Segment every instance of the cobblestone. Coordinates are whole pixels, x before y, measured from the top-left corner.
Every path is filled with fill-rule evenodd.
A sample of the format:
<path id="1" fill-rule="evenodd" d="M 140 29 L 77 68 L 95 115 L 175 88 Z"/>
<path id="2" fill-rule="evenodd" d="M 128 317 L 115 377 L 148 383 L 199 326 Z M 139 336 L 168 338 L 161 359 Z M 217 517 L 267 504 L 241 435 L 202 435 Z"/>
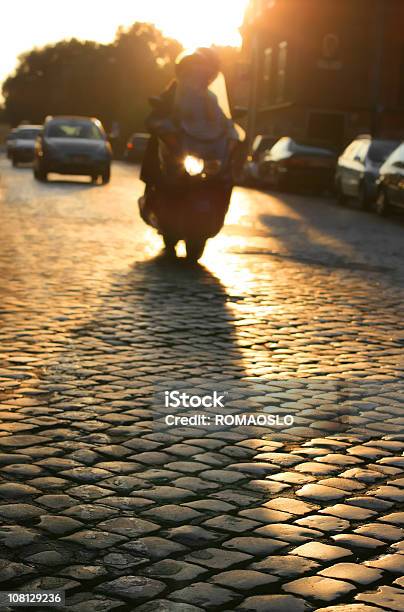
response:
<path id="1" fill-rule="evenodd" d="M 124 537 L 106 532 L 95 530 L 82 530 L 71 535 L 63 537 L 66 542 L 70 542 L 92 549 L 101 549 L 108 548 L 118 543 L 125 541 Z"/>
<path id="2" fill-rule="evenodd" d="M 324 502 L 331 501 L 345 497 L 345 492 L 335 488 L 318 484 L 307 484 L 297 491 L 296 490 L 296 495 L 318 502 Z"/>
<path id="3" fill-rule="evenodd" d="M 219 586 L 208 584 L 203 582 L 199 582 L 172 593 L 169 597 L 175 601 L 186 602 L 193 605 L 201 606 L 205 609 L 212 609 L 231 604 L 233 602 L 238 598 L 234 592 Z"/>
<path id="4" fill-rule="evenodd" d="M 0 582 L 7 582 L 12 580 L 16 578 L 24 577 L 35 573 L 35 570 L 31 567 L 28 566 L 21 563 L 17 563 L 11 562 L 5 559 L 0 559 Z"/>
<path id="5" fill-rule="evenodd" d="M 295 543 L 305 542 L 312 539 L 322 538 L 322 534 L 319 530 L 310 529 L 296 525 L 284 524 L 280 523 L 265 526 L 255 530 L 254 534 L 268 536 L 274 538 L 278 538 L 286 542 Z"/>
<path id="6" fill-rule="evenodd" d="M 354 530 L 358 534 L 376 538 L 383 541 L 391 542 L 395 542 L 404 539 L 404 532 L 402 529 L 381 523 L 369 523 Z"/>
<path id="7" fill-rule="evenodd" d="M 386 608 L 397 612 L 401 612 L 404 606 L 404 593 L 402 589 L 387 586 L 383 586 L 373 593 L 361 593 L 354 598 L 357 600 L 372 604 L 380 605 L 382 608 Z"/>
<path id="8" fill-rule="evenodd" d="M 319 576 L 311 576 L 313 577 L 302 578 L 283 585 L 283 590 L 308 598 L 323 601 L 333 601 L 355 590 L 353 586 L 348 583 L 341 580 L 336 580 Z"/>
<path id="9" fill-rule="evenodd" d="M 267 556 L 264 560 L 251 564 L 251 569 L 266 572 L 277 575 L 283 578 L 292 578 L 303 575 L 308 572 L 310 572 L 319 567 L 319 564 L 313 560 L 306 559 L 298 556 L 289 555 L 287 556 Z"/>
<path id="10" fill-rule="evenodd" d="M 372 537 L 368 537 L 360 535 L 354 534 L 338 534 L 331 536 L 336 542 L 338 544 L 348 546 L 351 548 L 367 548 L 374 549 L 383 546 L 385 546 L 385 542 Z"/>
<path id="11" fill-rule="evenodd" d="M 269 609 L 272 612 L 289 612 L 292 610 L 295 612 L 307 612 L 313 609 L 309 604 L 300 598 L 286 595 L 268 595 L 264 596 L 252 596 L 243 601 L 237 608 L 246 612 L 267 612 Z"/>
<path id="12" fill-rule="evenodd" d="M 119 518 L 114 518 L 98 523 L 98 527 L 103 530 L 132 537 L 136 537 L 143 536 L 158 530 L 159 526 L 154 523 L 136 518 L 128 517 L 121 517 Z"/>
<path id="13" fill-rule="evenodd" d="M 3 238 L 0 244 L 0 538 L 2 545 L 0 576 L 3 588 L 60 588 L 66 591 L 66 610 L 85 612 L 135 609 L 145 612 L 197 612 L 210 610 L 374 612 L 403 609 L 403 472 L 402 373 L 398 361 L 402 351 L 402 223 L 333 206 L 328 200 L 237 189 L 224 233 L 208 244 L 202 266 L 192 268 L 157 257 L 160 242 L 135 216 L 132 205 L 141 188 L 134 168 L 115 163 L 112 183 L 103 189 L 77 181 L 35 183 L 28 168 L 13 170 L 1 159 L 0 211 Z M 263 414 L 295 417 L 293 426 L 168 426 L 157 393 L 178 387 L 193 393 L 228 392 L 225 415 Z"/>
<path id="14" fill-rule="evenodd" d="M 165 588 L 164 583 L 144 577 L 138 576 L 124 576 L 112 581 L 102 583 L 101 585 L 97 586 L 95 590 L 99 592 L 123 597 L 133 601 L 140 601 L 158 596 Z"/>
<path id="15" fill-rule="evenodd" d="M 45 515 L 41 517 L 38 527 L 50 533 L 60 535 L 64 535 L 75 531 L 83 527 L 83 523 L 74 519 L 66 517 L 60 516 Z"/>
<path id="16" fill-rule="evenodd" d="M 293 550 L 293 554 L 309 558 L 310 559 L 326 561 L 333 561 L 342 557 L 351 555 L 351 551 L 349 549 L 336 546 L 332 546 L 318 542 L 312 542 L 301 545 Z"/>
<path id="17" fill-rule="evenodd" d="M 383 556 L 378 559 L 370 561 L 365 561 L 365 564 L 370 567 L 382 569 L 391 572 L 399 574 L 404 574 L 404 555 L 396 554 L 389 554 Z"/>
<path id="18" fill-rule="evenodd" d="M 184 603 L 170 601 L 160 599 L 162 600 L 155 600 L 138 607 L 137 609 L 141 612 L 200 612 L 202 608 L 192 605 Z"/>
<path id="19" fill-rule="evenodd" d="M 222 569 L 226 569 L 252 558 L 251 555 L 240 552 L 236 552 L 212 548 L 206 548 L 206 549 L 194 552 L 184 557 L 186 561 L 204 566 L 215 570 Z"/>
<path id="20" fill-rule="evenodd" d="M 270 502 L 265 503 L 265 507 L 272 509 L 277 510 L 288 512 L 294 515 L 302 516 L 320 508 L 314 504 L 310 504 L 291 498 L 276 498 Z"/>
<path id="21" fill-rule="evenodd" d="M 223 545 L 226 547 L 242 551 L 257 556 L 269 555 L 278 550 L 288 545 L 287 541 L 277 540 L 265 537 L 237 537 L 229 540 Z"/>
<path id="22" fill-rule="evenodd" d="M 297 525 L 300 525 L 307 528 L 320 530 L 322 532 L 338 532 L 343 531 L 349 527 L 350 523 L 346 520 L 345 520 L 331 516 L 310 515 L 302 518 L 295 521 Z"/>
<path id="23" fill-rule="evenodd" d="M 368 606 L 364 604 L 349 604 L 345 605 L 340 605 L 322 608 L 318 608 L 316 612 L 380 612 L 383 610 L 380 608 L 376 608 L 373 606 Z"/>
<path id="24" fill-rule="evenodd" d="M 382 578 L 382 572 L 360 565 L 352 563 L 339 563 L 319 572 L 319 575 L 350 581 L 356 584 L 366 585 L 379 580 Z"/>
<path id="25" fill-rule="evenodd" d="M 231 571 L 219 573 L 210 580 L 215 584 L 216 584 L 235 589 L 239 591 L 252 591 L 257 588 L 267 586 L 265 585 L 276 583 L 278 578 L 267 573 L 265 574 L 257 571 L 249 570 L 231 570 Z"/>
<path id="26" fill-rule="evenodd" d="M 376 511 L 364 508 L 358 507 L 354 505 L 340 504 L 335 504 L 337 505 L 327 507 L 319 511 L 320 513 L 329 514 L 338 517 L 350 520 L 365 520 L 372 517 L 376 516 Z"/>

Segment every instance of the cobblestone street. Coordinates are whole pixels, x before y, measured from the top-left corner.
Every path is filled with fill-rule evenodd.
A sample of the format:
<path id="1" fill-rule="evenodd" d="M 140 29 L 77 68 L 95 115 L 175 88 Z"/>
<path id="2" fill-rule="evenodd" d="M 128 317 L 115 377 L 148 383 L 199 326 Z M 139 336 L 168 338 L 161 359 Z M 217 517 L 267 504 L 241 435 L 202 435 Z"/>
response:
<path id="1" fill-rule="evenodd" d="M 195 612 L 203 610 L 269 612 L 375 612 L 404 610 L 404 521 L 403 304 L 404 272 L 403 221 L 397 216 L 387 220 L 351 207 L 339 208 L 332 199 L 236 189 L 224 231 L 209 243 L 199 268 L 162 259 L 160 238 L 138 218 L 136 201 L 142 190 L 136 167 L 115 163 L 109 186 L 69 181 L 34 182 L 31 168 L 12 169 L 3 156 L 0 160 L 0 213 L 2 236 L 0 247 L 0 590 L 64 590 L 67 597 L 63 610 L 78 612 Z M 217 390 L 228 395 L 221 415 L 260 415 L 280 417 L 272 426 L 216 423 L 216 408 L 203 411 L 212 417 L 208 425 L 168 425 L 166 415 L 185 416 L 196 412 L 164 407 L 162 393 L 176 389 L 199 395 Z M 283 425 L 284 415 L 293 415 L 293 425 Z"/>

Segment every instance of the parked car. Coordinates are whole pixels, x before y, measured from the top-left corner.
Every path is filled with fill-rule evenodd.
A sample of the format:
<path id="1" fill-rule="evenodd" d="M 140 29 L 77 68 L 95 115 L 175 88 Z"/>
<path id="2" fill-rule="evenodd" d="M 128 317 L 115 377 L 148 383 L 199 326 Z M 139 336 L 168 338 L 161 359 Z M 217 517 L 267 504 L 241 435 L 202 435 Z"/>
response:
<path id="1" fill-rule="evenodd" d="M 398 141 L 382 139 L 375 139 L 370 136 L 365 135 L 357 138 L 349 145 L 338 159 L 336 173 L 335 181 L 338 200 L 341 204 L 345 204 L 349 198 L 357 198 L 362 208 L 366 209 L 370 207 L 376 196 L 376 183 L 379 173 L 380 168 L 389 155 L 400 145 Z"/>
<path id="2" fill-rule="evenodd" d="M 17 138 L 18 128 L 13 128 L 8 134 L 6 138 L 6 155 L 8 159 L 12 159 L 12 151 L 16 138 Z"/>
<path id="3" fill-rule="evenodd" d="M 392 207 L 404 208 L 404 141 L 396 149 L 387 159 L 380 169 L 379 178 L 376 185 L 377 191 L 377 195 L 375 203 L 375 209 L 378 214 L 383 215 L 387 214 Z"/>
<path id="4" fill-rule="evenodd" d="M 247 183 L 259 183 L 258 169 L 258 165 L 261 155 L 267 150 L 271 148 L 278 139 L 277 137 L 266 135 L 257 135 L 254 140 L 252 145 L 250 154 L 248 156 L 244 165 L 242 178 L 242 182 Z"/>
<path id="5" fill-rule="evenodd" d="M 137 163 L 142 161 L 148 143 L 151 135 L 144 133 L 133 133 L 130 137 L 126 145 L 126 148 L 124 154 L 124 158 L 126 161 L 135 162 Z"/>
<path id="6" fill-rule="evenodd" d="M 35 142 L 43 127 L 39 125 L 24 125 L 18 127 L 13 134 L 12 144 L 10 148 L 10 158 L 14 167 L 16 167 L 20 162 L 32 162 L 34 158 Z"/>
<path id="7" fill-rule="evenodd" d="M 49 172 L 53 172 L 61 174 L 89 175 L 95 183 L 100 175 L 104 185 L 110 181 L 110 173 L 112 150 L 100 121 L 94 118 L 74 116 L 56 116 L 46 118 L 43 130 L 36 143 L 34 165 L 34 175 L 37 180 L 46 181 Z"/>
<path id="8" fill-rule="evenodd" d="M 309 188 L 317 191 L 332 189 L 336 160 L 336 154 L 332 150 L 315 146 L 287 137 L 283 137 L 276 142 L 274 146 L 261 157 L 258 166 L 258 176 L 263 183 L 276 189 L 292 188 Z"/>

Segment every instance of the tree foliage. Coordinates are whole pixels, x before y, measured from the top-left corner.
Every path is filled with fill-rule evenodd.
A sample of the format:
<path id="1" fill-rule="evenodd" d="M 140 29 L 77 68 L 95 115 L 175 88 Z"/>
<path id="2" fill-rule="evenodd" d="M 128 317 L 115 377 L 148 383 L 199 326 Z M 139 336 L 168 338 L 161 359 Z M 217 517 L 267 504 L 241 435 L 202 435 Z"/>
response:
<path id="1" fill-rule="evenodd" d="M 41 123 L 47 115 L 62 114 L 74 114 L 96 116 L 107 126 L 117 120 L 125 130 L 141 129 L 147 107 L 148 97 L 163 89 L 173 76 L 174 59 L 182 49 L 177 41 L 166 38 L 152 24 L 136 23 L 128 29 L 120 28 L 113 43 L 105 46 L 92 41 L 64 40 L 40 49 L 36 48 L 21 55 L 16 72 L 5 81 L 3 88 L 7 118 L 13 126 L 25 119 L 35 123 Z"/>
<path id="2" fill-rule="evenodd" d="M 117 121 L 121 128 L 121 133 L 125 136 L 133 131 L 144 129 L 144 120 L 148 110 L 148 97 L 159 93 L 174 76 L 174 60 L 182 49 L 180 43 L 163 35 L 154 25 L 137 22 L 127 29 L 119 28 L 112 44 L 104 45 L 91 41 L 65 40 L 40 48 L 36 48 L 21 55 L 15 73 L 6 80 L 3 86 L 3 94 L 5 101 L 5 112 L 8 120 L 13 126 L 24 120 L 41 124 L 47 115 L 66 114 L 97 116 L 109 130 L 112 123 Z M 231 47 L 216 47 L 223 64 L 223 69 L 230 82 L 234 84 L 235 70 L 239 51 Z"/>

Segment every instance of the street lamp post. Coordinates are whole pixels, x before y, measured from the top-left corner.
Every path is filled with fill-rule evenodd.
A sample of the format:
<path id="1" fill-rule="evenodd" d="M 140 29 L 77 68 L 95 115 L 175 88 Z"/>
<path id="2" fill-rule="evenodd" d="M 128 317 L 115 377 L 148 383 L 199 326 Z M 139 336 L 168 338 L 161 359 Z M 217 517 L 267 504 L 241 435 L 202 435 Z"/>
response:
<path id="1" fill-rule="evenodd" d="M 247 138 L 248 150 L 250 151 L 255 136 L 257 117 L 258 91 L 259 67 L 259 54 L 260 48 L 258 32 L 253 30 L 252 32 L 250 62 L 250 84 L 248 108 L 247 127 Z"/>

